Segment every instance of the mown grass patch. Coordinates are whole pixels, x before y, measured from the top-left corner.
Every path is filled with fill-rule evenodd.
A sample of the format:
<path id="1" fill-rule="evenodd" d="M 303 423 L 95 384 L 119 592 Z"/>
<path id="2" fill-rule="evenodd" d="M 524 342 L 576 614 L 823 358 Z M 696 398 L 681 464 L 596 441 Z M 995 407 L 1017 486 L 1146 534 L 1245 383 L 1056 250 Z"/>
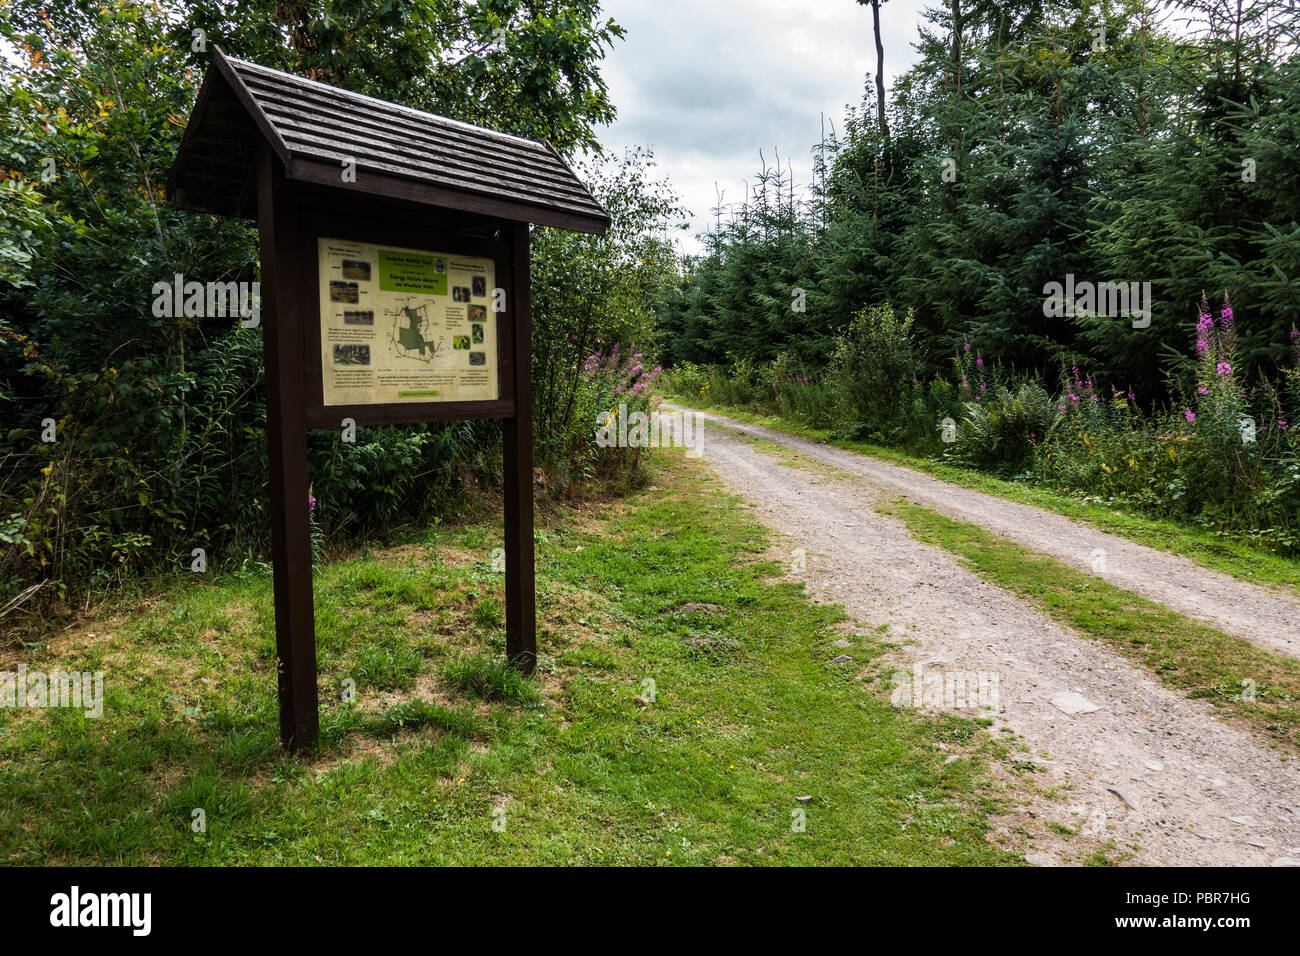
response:
<path id="1" fill-rule="evenodd" d="M 900 517 L 918 540 L 938 545 L 958 555 L 964 564 L 991 582 L 1042 609 L 1055 620 L 1092 639 L 1102 641 L 1145 667 L 1162 683 L 1193 698 L 1204 698 L 1245 722 L 1267 740 L 1295 749 L 1300 747 L 1300 661 L 1272 653 L 1065 564 L 998 537 L 975 525 L 958 521 L 903 499 L 898 499 L 880 509 Z"/>

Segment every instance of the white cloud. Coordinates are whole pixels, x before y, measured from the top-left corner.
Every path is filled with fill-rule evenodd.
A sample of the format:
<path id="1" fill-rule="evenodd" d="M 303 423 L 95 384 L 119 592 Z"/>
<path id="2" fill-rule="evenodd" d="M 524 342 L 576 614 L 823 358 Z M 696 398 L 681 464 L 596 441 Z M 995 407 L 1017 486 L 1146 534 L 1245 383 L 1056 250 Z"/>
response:
<path id="1" fill-rule="evenodd" d="M 771 166 L 778 148 L 783 166 L 793 161 L 796 188 L 809 183 L 813 149 L 821 134 L 820 114 L 841 128 L 846 104 L 860 104 L 867 71 L 874 71 L 875 55 L 870 8 L 848 0 L 658 0 L 608 0 L 603 12 L 625 28 L 628 36 L 607 55 L 603 71 L 620 118 L 600 136 L 602 143 L 616 152 L 633 145 L 651 146 L 660 167 L 692 213 L 692 236 L 681 241 L 689 252 L 699 248 L 693 235 L 710 223 L 716 183 L 729 202 L 740 200 L 759 166 L 760 148 Z M 914 43 L 924 0 L 890 0 L 881 9 L 887 85 L 915 61 Z"/>

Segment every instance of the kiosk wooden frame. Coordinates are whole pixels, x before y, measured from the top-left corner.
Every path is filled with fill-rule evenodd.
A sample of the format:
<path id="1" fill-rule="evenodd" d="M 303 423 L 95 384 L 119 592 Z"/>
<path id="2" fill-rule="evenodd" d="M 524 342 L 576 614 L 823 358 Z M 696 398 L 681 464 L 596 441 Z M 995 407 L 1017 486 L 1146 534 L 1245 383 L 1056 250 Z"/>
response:
<path id="1" fill-rule="evenodd" d="M 340 428 L 345 418 L 364 426 L 479 418 L 501 420 L 503 429 L 507 656 L 530 673 L 536 662 L 533 524 L 529 223 L 603 234 L 610 217 L 550 146 L 457 122 L 227 57 L 215 49 L 169 179 L 168 195 L 179 209 L 258 220 L 261 249 L 262 319 L 265 349 L 273 565 L 281 737 L 287 747 L 309 749 L 318 737 L 318 697 L 308 499 L 307 430 Z M 497 286 L 505 291 L 505 311 L 497 313 L 499 395 L 497 400 L 326 405 L 323 394 L 317 240 L 323 237 L 478 256 L 495 261 Z"/>

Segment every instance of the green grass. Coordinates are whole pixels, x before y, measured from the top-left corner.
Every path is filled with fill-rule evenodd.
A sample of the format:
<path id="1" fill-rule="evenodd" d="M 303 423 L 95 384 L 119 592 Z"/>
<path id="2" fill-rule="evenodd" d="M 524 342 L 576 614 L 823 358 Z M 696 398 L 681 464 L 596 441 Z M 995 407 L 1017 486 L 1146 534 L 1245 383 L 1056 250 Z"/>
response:
<path id="1" fill-rule="evenodd" d="M 488 657 L 478 654 L 467 654 L 445 664 L 442 673 L 447 685 L 481 699 L 491 701 L 507 701 L 527 706 L 538 706 L 541 702 L 541 696 L 535 684 L 531 682 L 517 669 L 498 657 Z"/>
<path id="2" fill-rule="evenodd" d="M 957 521 L 900 498 L 880 510 L 900 517 L 918 540 L 941 546 L 959 556 L 963 564 L 994 584 L 1031 603 L 1080 634 L 1105 643 L 1149 670 L 1160 682 L 1193 698 L 1204 698 L 1242 720 L 1269 741 L 1300 749 L 1300 661 L 1274 654 L 1085 573 L 1000 538 L 975 525 Z"/>
<path id="3" fill-rule="evenodd" d="M 491 572 L 491 552 L 500 543 L 499 520 L 436 529 L 318 570 L 315 583 L 323 741 L 314 756 L 288 757 L 278 747 L 271 586 L 265 569 L 217 578 L 187 578 L 146 604 L 79 625 L 33 648 L 0 648 L 0 666 L 106 671 L 106 712 L 98 721 L 68 710 L 0 710 L 0 860 L 10 863 L 153 864 L 1016 864 L 1021 858 L 989 841 L 987 817 L 1007 805 L 988 765 L 1005 754 L 977 720 L 891 708 L 878 682 L 855 679 L 885 648 L 873 637 L 844 633 L 838 609 L 814 604 L 765 557 L 769 539 L 701 464 L 672 451 L 657 457 L 656 491 L 577 510 L 538 532 L 539 672 L 527 681 L 503 665 L 502 577 Z M 827 666 L 842 635 L 851 640 L 852 667 Z"/>
<path id="4" fill-rule="evenodd" d="M 917 470 L 951 483 L 1012 501 L 1052 511 L 1152 548 L 1177 553 L 1198 564 L 1248 582 L 1300 591 L 1300 561 L 1277 555 L 1253 544 L 1180 523 L 1155 519 L 1123 511 L 1041 487 L 1002 479 L 980 472 L 909 455 L 898 450 L 867 443 L 832 438 L 828 431 L 812 428 L 775 416 L 759 415 L 727 406 L 706 405 L 686 396 L 671 395 L 668 400 L 837 447 Z"/>

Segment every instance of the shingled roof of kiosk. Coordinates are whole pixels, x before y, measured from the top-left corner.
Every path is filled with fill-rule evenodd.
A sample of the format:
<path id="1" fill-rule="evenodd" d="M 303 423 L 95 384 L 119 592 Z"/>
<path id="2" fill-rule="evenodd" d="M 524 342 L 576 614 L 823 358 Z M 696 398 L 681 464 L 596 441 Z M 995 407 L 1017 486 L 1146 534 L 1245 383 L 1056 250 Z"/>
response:
<path id="1" fill-rule="evenodd" d="M 179 209 L 252 219 L 256 214 L 255 166 L 259 140 L 266 141 L 285 167 L 286 178 L 511 221 L 528 222 L 603 235 L 610 223 L 609 216 L 555 150 L 548 145 L 466 124 L 229 57 L 215 50 L 168 181 L 168 196 Z M 356 182 L 343 182 L 342 163 L 356 162 Z"/>

